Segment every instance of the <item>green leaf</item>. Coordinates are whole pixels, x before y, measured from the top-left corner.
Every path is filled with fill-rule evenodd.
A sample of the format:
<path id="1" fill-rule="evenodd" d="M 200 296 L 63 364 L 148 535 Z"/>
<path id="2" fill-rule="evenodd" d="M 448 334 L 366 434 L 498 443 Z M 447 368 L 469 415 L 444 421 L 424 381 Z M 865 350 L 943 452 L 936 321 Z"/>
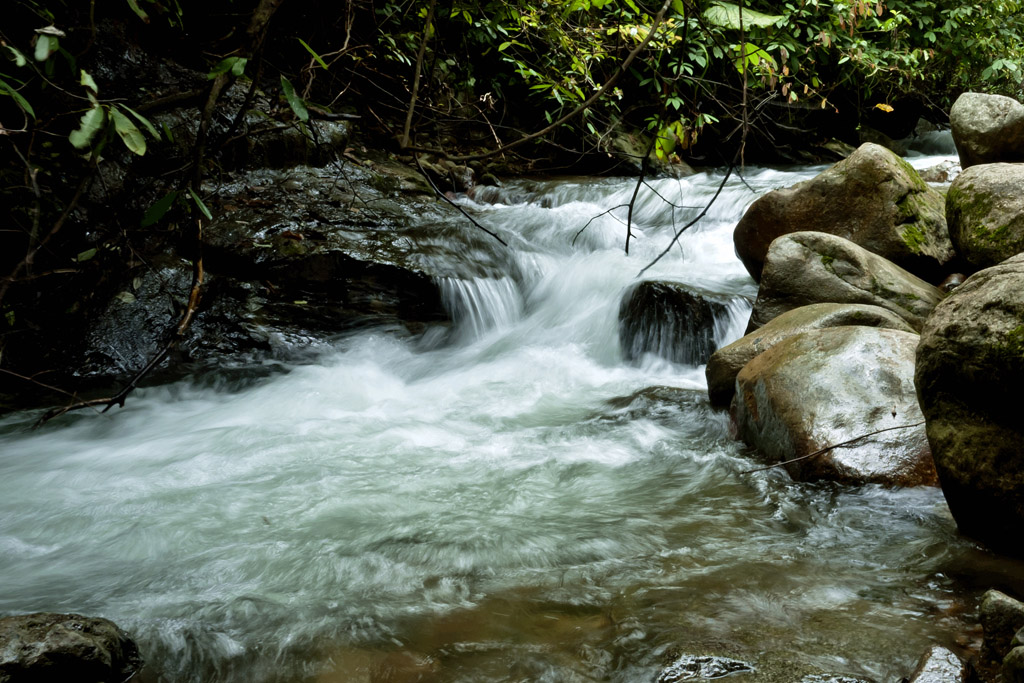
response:
<path id="1" fill-rule="evenodd" d="M 171 191 L 152 205 L 147 210 L 141 222 L 141 227 L 148 227 L 156 223 L 161 220 L 171 207 L 179 195 L 179 191 Z"/>
<path id="2" fill-rule="evenodd" d="M 80 70 L 80 84 L 91 90 L 94 93 L 98 93 L 98 87 L 96 83 L 89 73 L 84 70 Z"/>
<path id="3" fill-rule="evenodd" d="M 82 117 L 80 123 L 79 128 L 71 132 L 69 136 L 69 140 L 74 147 L 78 149 L 85 149 L 89 147 L 96 134 L 102 130 L 106 121 L 106 117 L 103 109 L 99 105 L 95 105 L 85 112 Z"/>
<path id="4" fill-rule="evenodd" d="M 12 55 L 12 57 L 17 67 L 22 67 L 26 65 L 28 60 L 20 51 L 13 47 L 5 44 L 6 49 L 10 51 Z"/>
<path id="5" fill-rule="evenodd" d="M 311 54 L 314 59 L 323 69 L 327 70 L 328 66 L 320 56 L 320 55 L 313 50 L 305 41 L 298 37 L 297 39 L 307 51 Z"/>
<path id="6" fill-rule="evenodd" d="M 205 204 L 192 188 L 188 188 L 188 192 L 196 205 L 203 214 L 208 220 L 212 220 L 213 218 L 211 213 Z"/>
<path id="7" fill-rule="evenodd" d="M 672 0 L 671 5 L 673 9 L 678 15 L 682 16 L 686 14 L 684 5 L 682 0 Z"/>
<path id="8" fill-rule="evenodd" d="M 114 125 L 116 131 L 128 149 L 133 153 L 140 156 L 144 155 L 146 151 L 146 142 L 144 137 L 141 132 L 129 118 L 116 108 L 111 108 L 110 112 Z"/>
<path id="9" fill-rule="evenodd" d="M 27 100 L 12 86 L 0 79 L 0 93 L 5 93 L 12 97 L 18 105 L 20 107 L 34 119 L 36 118 L 33 109 Z"/>
<path id="10" fill-rule="evenodd" d="M 704 18 L 711 24 L 724 28 L 741 29 L 740 14 L 740 6 L 732 3 L 719 1 L 712 4 L 704 13 Z M 747 29 L 752 26 L 765 27 L 773 26 L 779 21 L 784 19 L 784 15 L 769 15 L 749 9 L 743 7 L 742 14 L 742 26 Z"/>
<path id="11" fill-rule="evenodd" d="M 292 110 L 300 121 L 305 122 L 309 120 L 309 112 L 303 99 L 297 95 L 292 84 L 283 74 L 280 79 L 283 92 Z"/>
<path id="12" fill-rule="evenodd" d="M 156 128 L 148 119 L 126 105 L 118 104 L 118 106 L 128 112 L 139 121 L 152 136 L 155 140 L 161 140 L 160 135 Z"/>
<path id="13" fill-rule="evenodd" d="M 207 75 L 208 80 L 212 80 L 223 74 L 230 72 L 236 77 L 240 77 L 244 72 L 245 67 L 247 63 L 247 58 L 233 57 L 229 57 L 222 60 L 215 65 Z"/>
<path id="14" fill-rule="evenodd" d="M 143 22 L 148 24 L 150 20 L 148 15 L 138 4 L 137 0 L 127 0 L 128 5 L 132 10 Z"/>
<path id="15" fill-rule="evenodd" d="M 78 262 L 83 262 L 87 261 L 91 259 L 95 256 L 97 252 L 97 248 L 92 248 L 82 252 L 78 254 L 75 260 Z"/>

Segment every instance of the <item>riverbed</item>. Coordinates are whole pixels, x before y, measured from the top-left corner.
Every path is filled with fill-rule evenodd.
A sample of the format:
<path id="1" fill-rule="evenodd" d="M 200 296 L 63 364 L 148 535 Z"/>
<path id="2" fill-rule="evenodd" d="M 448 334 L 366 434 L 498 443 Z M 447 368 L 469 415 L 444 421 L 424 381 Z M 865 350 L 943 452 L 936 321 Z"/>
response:
<path id="1" fill-rule="evenodd" d="M 731 437 L 728 416 L 708 407 L 703 366 L 677 365 L 651 355 L 626 364 L 618 347 L 618 309 L 624 292 L 685 224 L 699 215 L 724 179 L 724 169 L 653 181 L 639 193 L 627 256 L 625 219 L 635 179 L 517 180 L 486 203 L 460 198 L 467 211 L 509 243 L 507 276 L 440 282 L 455 324 L 410 339 L 371 328 L 321 344 L 315 360 L 202 378 L 138 390 L 120 411 L 68 415 L 33 432 L 34 412 L 0 418 L 0 614 L 66 610 L 112 619 L 136 637 L 148 662 L 143 681 L 307 682 L 358 681 L 654 681 L 682 655 L 714 655 L 744 661 L 752 670 L 733 674 L 736 681 L 899 680 L 932 642 L 962 650 L 972 640 L 977 596 L 1021 571 L 958 536 L 939 489 L 795 483 L 779 470 L 752 472 L 760 462 Z M 721 344 L 741 336 L 757 288 L 733 253 L 731 230 L 758 194 L 814 176 L 821 167 L 734 172 L 709 210 L 644 277 L 671 279 L 731 301 L 715 332 Z M 919 168 L 950 159 L 941 146 L 911 160 Z"/>

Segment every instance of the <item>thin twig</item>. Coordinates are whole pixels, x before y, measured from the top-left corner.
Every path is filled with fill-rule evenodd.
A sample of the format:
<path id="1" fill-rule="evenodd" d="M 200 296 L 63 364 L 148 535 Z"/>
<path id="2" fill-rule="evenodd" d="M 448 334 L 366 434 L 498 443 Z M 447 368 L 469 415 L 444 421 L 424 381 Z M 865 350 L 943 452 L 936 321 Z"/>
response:
<path id="1" fill-rule="evenodd" d="M 418 155 L 414 153 L 413 157 L 420 172 L 438 196 L 443 199 L 459 211 L 475 226 L 491 236 L 504 246 L 508 247 L 508 245 L 502 238 L 492 231 L 482 225 L 471 216 L 460 206 L 453 201 L 443 192 L 438 188 L 424 168 L 419 160 Z"/>
<path id="2" fill-rule="evenodd" d="M 203 260 L 201 250 L 193 263 L 193 281 L 188 301 L 184 312 L 173 333 L 159 352 L 112 397 L 92 399 L 49 410 L 34 424 L 33 429 L 39 428 L 54 418 L 76 410 L 104 406 L 102 413 L 106 412 L 116 405 L 123 408 L 127 397 L 136 389 L 140 381 L 156 368 L 181 341 L 196 313 L 201 299 L 201 290 L 204 279 Z M 201 249 L 202 239 L 202 222 L 197 220 L 197 249 Z"/>
<path id="3" fill-rule="evenodd" d="M 625 253 L 628 257 L 629 251 L 629 247 L 634 209 L 640 188 L 644 183 L 648 169 L 650 155 L 654 148 L 658 138 L 663 117 L 659 115 L 656 125 L 657 131 L 651 138 L 642 160 L 640 173 L 631 198 L 628 207 L 626 227 Z"/>
<path id="4" fill-rule="evenodd" d="M 652 267 L 666 255 L 684 232 L 702 219 L 707 213 L 718 198 L 734 169 L 736 164 L 736 156 L 734 158 L 711 200 L 706 204 L 701 213 L 677 231 L 672 240 L 661 253 L 638 273 L 636 277 L 641 277 L 648 270 Z"/>
<path id="5" fill-rule="evenodd" d="M 427 43 L 431 33 L 436 0 L 431 0 L 428 11 L 418 52 L 409 105 L 404 125 L 401 141 L 401 145 L 403 149 L 409 146 L 410 140 L 410 130 L 418 97 L 423 63 Z"/>
<path id="6" fill-rule="evenodd" d="M 925 424 L 925 420 L 914 423 L 885 428 L 860 435 L 845 441 L 830 445 L 808 454 L 776 463 L 768 466 L 740 472 L 740 474 L 748 474 L 766 471 L 774 468 L 781 467 L 818 456 L 830 450 L 851 444 L 870 436 L 885 432 L 916 427 Z"/>
<path id="7" fill-rule="evenodd" d="M 620 204 L 598 214 L 592 217 L 575 235 L 571 244 L 574 246 L 579 236 L 598 218 L 602 216 L 611 214 L 613 218 L 621 223 L 625 224 L 622 220 L 612 214 L 613 211 L 628 206 L 625 204 Z"/>

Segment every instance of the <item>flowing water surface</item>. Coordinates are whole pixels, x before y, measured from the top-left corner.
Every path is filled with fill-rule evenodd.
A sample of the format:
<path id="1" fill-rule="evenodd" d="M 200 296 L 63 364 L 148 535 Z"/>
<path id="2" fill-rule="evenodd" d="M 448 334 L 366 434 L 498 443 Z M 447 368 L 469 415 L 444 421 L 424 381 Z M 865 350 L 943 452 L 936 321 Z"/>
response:
<path id="1" fill-rule="evenodd" d="M 406 340 L 370 330 L 340 340 L 316 362 L 241 387 L 189 381 L 140 391 L 119 412 L 67 416 L 34 433 L 26 430 L 36 415 L 15 414 L 0 421 L 0 614 L 67 610 L 111 618 L 138 638 L 148 662 L 146 681 L 653 681 L 680 654 L 735 656 L 755 667 L 737 680 L 796 681 L 821 672 L 877 681 L 897 681 L 931 641 L 955 646 L 982 584 L 1010 570 L 958 537 L 939 490 L 796 484 L 780 471 L 748 473 L 758 462 L 730 437 L 727 416 L 708 408 L 703 370 L 651 358 L 624 364 L 616 336 L 622 292 L 714 194 L 724 174 L 718 170 L 679 180 L 656 180 L 640 194 L 629 256 L 623 254 L 625 208 L 635 181 L 624 179 L 518 183 L 507 188 L 503 204 L 464 203 L 511 244 L 508 277 L 441 281 L 455 329 Z M 670 278 L 733 301 L 717 332 L 721 343 L 741 336 L 756 288 L 732 252 L 732 228 L 756 194 L 810 177 L 820 168 L 752 170 L 731 177 L 711 209 L 645 277 Z"/>

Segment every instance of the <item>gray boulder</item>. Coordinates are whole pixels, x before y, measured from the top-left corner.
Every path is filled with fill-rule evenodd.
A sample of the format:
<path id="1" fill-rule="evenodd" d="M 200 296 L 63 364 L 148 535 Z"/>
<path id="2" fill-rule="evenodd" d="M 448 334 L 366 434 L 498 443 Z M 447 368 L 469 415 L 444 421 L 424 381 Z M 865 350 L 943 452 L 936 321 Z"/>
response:
<path id="1" fill-rule="evenodd" d="M 966 170 L 952 183 L 946 198 L 946 208 L 951 239 L 958 253 L 975 269 L 991 267 L 1024 250 L 1024 163 L 995 163 L 974 166 Z"/>
<path id="2" fill-rule="evenodd" d="M 817 232 L 797 232 L 778 238 L 769 249 L 758 295 L 746 333 L 752 332 L 784 312 L 806 305 L 825 302 L 876 305 L 901 316 L 914 330 L 919 330 L 927 316 L 944 295 L 940 290 L 885 259 L 841 237 Z"/>
<path id="3" fill-rule="evenodd" d="M 678 363 L 698 365 L 706 362 L 717 346 L 716 322 L 727 314 L 727 306 L 723 303 L 695 293 L 678 283 L 663 281 L 643 281 L 627 290 L 620 305 L 619 341 L 624 358 L 630 361 L 638 359 L 645 353 L 652 353 Z"/>
<path id="4" fill-rule="evenodd" d="M 811 179 L 788 188 L 772 191 L 756 200 L 741 219 L 734 232 L 734 242 L 737 254 L 753 278 L 759 281 L 770 244 L 779 236 L 800 231 L 817 231 L 843 237 L 925 278 L 938 281 L 955 255 L 948 236 L 942 195 L 923 181 L 912 167 L 892 152 L 879 145 L 869 143 L 861 146 L 854 154 Z"/>
<path id="5" fill-rule="evenodd" d="M 853 325 L 894 329 L 910 332 L 914 331 L 904 320 L 892 312 L 877 306 L 858 304 L 821 303 L 804 306 L 785 312 L 754 332 L 714 352 L 708 362 L 705 373 L 708 385 L 708 393 L 712 406 L 727 407 L 735 392 L 735 377 L 750 360 L 785 339 L 808 330 Z"/>
<path id="6" fill-rule="evenodd" d="M 105 619 L 88 617 L 75 614 L 34 613 L 26 615 L 0 618 L 0 682 L 25 683 L 60 681 L 75 681 L 79 683 L 110 683 L 128 680 L 142 667 L 142 660 L 135 642 L 113 623 Z"/>
<path id="7" fill-rule="evenodd" d="M 1009 97 L 998 95 L 968 92 L 960 95 L 950 110 L 950 121 L 954 140 L 963 169 L 978 164 L 1002 162 L 1024 161 L 1024 105 Z"/>
<path id="8" fill-rule="evenodd" d="M 946 648 L 937 645 L 930 648 L 920 660 L 914 672 L 909 679 L 909 683 L 965 683 L 968 679 L 968 668 L 965 662 L 954 653 Z"/>
<path id="9" fill-rule="evenodd" d="M 1024 379 L 1024 254 L 975 274 L 958 287 L 935 310 L 924 326 L 917 355 L 916 385 L 942 487 L 952 513 L 962 532 L 979 540 L 999 552 L 1024 557 L 1021 530 L 1024 526 L 1024 420 L 1020 419 L 1019 392 Z"/>
<path id="10" fill-rule="evenodd" d="M 769 463 L 779 463 L 880 430 L 923 422 L 913 385 L 914 352 L 918 342 L 918 335 L 897 330 L 850 326 L 807 331 L 784 340 L 750 361 L 738 374 L 732 411 L 741 439 L 761 452 Z M 886 431 L 784 466 L 797 481 L 825 479 L 848 483 L 876 483 L 894 486 L 934 485 L 936 477 L 924 429 L 922 425 Z"/>

